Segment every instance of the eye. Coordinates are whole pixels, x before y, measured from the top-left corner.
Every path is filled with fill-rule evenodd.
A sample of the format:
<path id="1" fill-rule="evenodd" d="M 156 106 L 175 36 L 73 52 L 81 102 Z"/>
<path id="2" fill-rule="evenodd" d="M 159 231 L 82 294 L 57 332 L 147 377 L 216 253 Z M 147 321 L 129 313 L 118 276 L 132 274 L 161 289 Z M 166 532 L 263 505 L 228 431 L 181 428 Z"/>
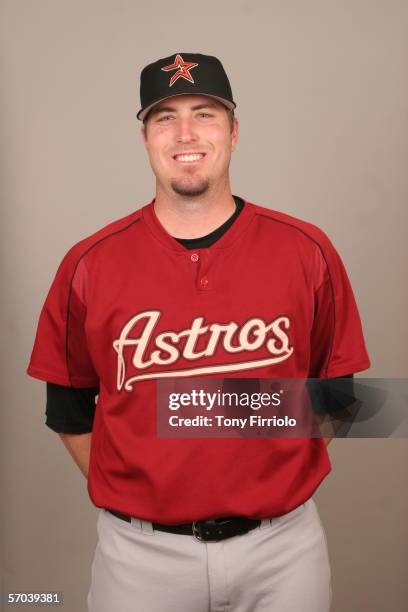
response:
<path id="1" fill-rule="evenodd" d="M 200 116 L 207 117 L 211 117 L 212 115 L 208 113 L 204 112 L 199 113 Z"/>
<path id="2" fill-rule="evenodd" d="M 164 122 L 168 119 L 172 117 L 171 115 L 165 115 L 167 116 L 163 116 L 157 120 L 159 121 L 157 122 Z"/>

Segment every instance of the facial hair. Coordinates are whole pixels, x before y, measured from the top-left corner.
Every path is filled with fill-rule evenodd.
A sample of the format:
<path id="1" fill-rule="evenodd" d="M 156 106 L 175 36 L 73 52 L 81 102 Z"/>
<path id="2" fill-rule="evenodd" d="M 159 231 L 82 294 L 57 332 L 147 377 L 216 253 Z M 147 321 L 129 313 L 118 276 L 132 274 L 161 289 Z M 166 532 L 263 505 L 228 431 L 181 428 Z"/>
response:
<path id="1" fill-rule="evenodd" d="M 183 180 L 172 179 L 170 184 L 174 192 L 181 196 L 192 197 L 197 197 L 202 195 L 209 189 L 210 183 L 208 179 L 202 179 L 197 182 L 190 182 Z"/>

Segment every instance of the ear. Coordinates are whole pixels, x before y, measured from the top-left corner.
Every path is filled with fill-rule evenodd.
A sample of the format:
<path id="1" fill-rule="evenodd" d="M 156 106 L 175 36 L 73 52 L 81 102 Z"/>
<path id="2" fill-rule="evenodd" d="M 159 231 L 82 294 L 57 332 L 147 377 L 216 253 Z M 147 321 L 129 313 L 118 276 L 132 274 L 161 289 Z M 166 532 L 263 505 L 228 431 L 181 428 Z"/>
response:
<path id="1" fill-rule="evenodd" d="M 143 143 L 146 148 L 147 145 L 147 135 L 146 128 L 145 124 L 142 124 L 140 131 Z"/>
<path id="2" fill-rule="evenodd" d="M 234 151 L 237 145 L 239 129 L 239 124 L 238 119 L 234 116 L 234 121 L 233 130 L 231 134 L 231 150 Z"/>

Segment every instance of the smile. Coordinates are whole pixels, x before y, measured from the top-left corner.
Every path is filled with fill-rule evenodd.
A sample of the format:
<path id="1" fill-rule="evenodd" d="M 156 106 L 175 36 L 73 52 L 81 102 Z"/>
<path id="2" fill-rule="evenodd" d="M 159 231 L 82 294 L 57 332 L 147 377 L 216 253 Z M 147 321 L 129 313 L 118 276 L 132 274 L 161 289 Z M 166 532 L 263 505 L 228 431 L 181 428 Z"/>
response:
<path id="1" fill-rule="evenodd" d="M 173 156 L 173 159 L 178 162 L 185 163 L 190 163 L 197 162 L 204 158 L 206 154 L 202 153 L 193 153 L 191 154 L 177 154 Z"/>

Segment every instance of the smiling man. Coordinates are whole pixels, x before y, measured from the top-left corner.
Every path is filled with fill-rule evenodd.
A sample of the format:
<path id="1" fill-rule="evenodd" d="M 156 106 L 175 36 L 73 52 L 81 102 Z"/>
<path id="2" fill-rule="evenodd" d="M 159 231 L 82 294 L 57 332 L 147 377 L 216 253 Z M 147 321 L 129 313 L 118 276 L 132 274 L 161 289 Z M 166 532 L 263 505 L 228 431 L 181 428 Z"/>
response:
<path id="1" fill-rule="evenodd" d="M 156 181 L 155 197 L 148 203 L 75 244 L 63 258 L 42 309 L 28 374 L 47 382 L 47 425 L 58 433 L 87 479 L 90 498 L 99 509 L 97 541 L 88 600 L 89 612 L 203 612 L 223 610 L 234 612 L 329 612 L 331 596 L 329 557 L 323 529 L 312 495 L 332 468 L 323 438 L 268 438 L 249 433 L 232 437 L 160 437 L 157 433 L 156 399 L 161 378 L 185 383 L 194 376 L 235 378 L 254 379 L 252 389 L 257 390 L 257 379 L 348 377 L 370 366 L 356 303 L 342 260 L 326 235 L 314 225 L 231 194 L 229 165 L 238 140 L 238 125 L 230 83 L 221 62 L 213 56 L 181 52 L 147 65 L 141 73 L 141 134 Z"/>
<path id="2" fill-rule="evenodd" d="M 182 196 L 181 201 L 192 197 L 196 202 L 198 197 L 206 194 L 207 200 L 219 198 L 226 195 L 231 210 L 235 209 L 230 188 L 228 171 L 231 154 L 236 145 L 238 133 L 238 122 L 222 104 L 205 96 L 187 94 L 174 97 L 170 106 L 166 101 L 158 104 L 148 115 L 142 132 L 152 168 L 157 178 L 156 203 L 163 198 L 174 200 L 175 194 Z"/>
<path id="3" fill-rule="evenodd" d="M 160 221 L 172 234 L 181 237 L 193 238 L 216 229 L 234 213 L 236 207 L 231 192 L 228 170 L 232 153 L 236 146 L 238 135 L 238 122 L 223 104 L 207 96 L 186 94 L 171 98 L 171 106 L 168 101 L 160 103 L 149 112 L 142 130 L 142 135 L 152 168 L 156 178 L 156 188 L 155 211 Z"/>

